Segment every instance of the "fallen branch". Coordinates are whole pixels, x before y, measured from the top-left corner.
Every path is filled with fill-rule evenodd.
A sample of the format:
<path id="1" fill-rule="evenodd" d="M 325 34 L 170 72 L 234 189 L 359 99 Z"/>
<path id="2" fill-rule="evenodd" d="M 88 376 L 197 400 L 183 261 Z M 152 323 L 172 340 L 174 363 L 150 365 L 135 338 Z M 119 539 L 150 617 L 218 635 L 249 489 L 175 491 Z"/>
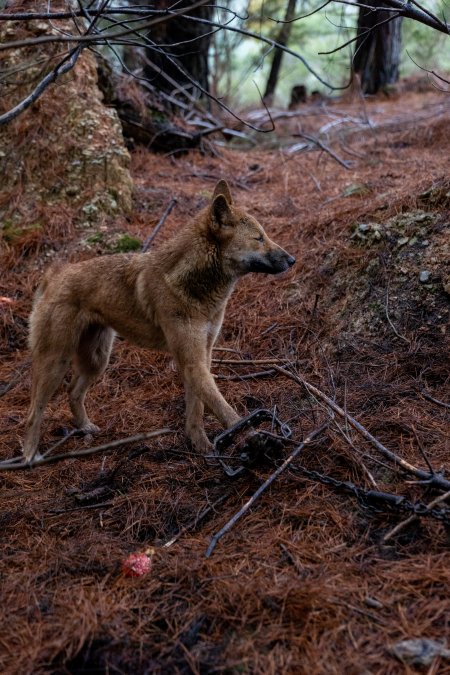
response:
<path id="1" fill-rule="evenodd" d="M 276 372 L 272 367 L 271 369 L 249 373 L 242 375 L 237 374 L 233 375 L 228 375 L 218 374 L 214 375 L 215 379 L 221 380 L 236 381 L 241 381 L 245 380 L 263 378 L 273 376 Z"/>
<path id="2" fill-rule="evenodd" d="M 316 437 L 320 435 L 328 425 L 327 422 L 320 427 L 309 434 L 305 440 L 295 448 L 287 458 L 271 475 L 258 489 L 244 505 L 225 525 L 222 529 L 213 536 L 206 552 L 205 557 L 209 558 L 214 550 L 218 542 L 254 504 L 259 497 L 276 479 L 279 475 L 285 471 L 304 448 L 313 441 Z"/>
<path id="3" fill-rule="evenodd" d="M 293 363 L 287 359 L 275 358 L 249 359 L 227 359 L 215 358 L 217 359 L 212 359 L 212 363 L 227 365 L 249 365 L 272 364 L 277 364 L 281 363 L 284 364 Z M 220 348 L 225 352 L 225 349 Z"/>
<path id="4" fill-rule="evenodd" d="M 88 456 L 129 444 L 146 440 L 170 433 L 176 433 L 171 429 L 167 428 L 163 428 L 150 432 L 144 433 L 129 437 L 117 440 L 104 444 L 67 453 L 46 457 L 38 458 L 29 463 L 21 461 L 19 464 L 18 460 L 23 458 L 15 458 L 11 460 L 0 462 L 0 471 L 15 470 L 24 470 L 69 459 Z"/>
<path id="5" fill-rule="evenodd" d="M 79 435 L 85 435 L 77 429 L 73 429 L 62 438 L 49 448 L 43 453 L 42 452 L 42 457 L 46 457 L 52 453 L 55 450 L 65 444 L 68 440 L 74 436 Z"/>
<path id="6" fill-rule="evenodd" d="M 411 524 L 419 520 L 419 515 L 412 515 L 399 523 L 382 538 L 382 543 L 386 543 L 388 541 L 406 527 Z M 447 500 L 450 496 L 450 490 L 431 501 L 427 506 L 427 510 L 429 511 L 439 504 Z"/>
<path id="7" fill-rule="evenodd" d="M 114 505 L 113 500 L 104 502 L 79 506 L 70 507 L 66 509 L 54 509 L 47 512 L 53 515 L 58 515 L 76 511 L 90 510 L 109 507 Z"/>
<path id="8" fill-rule="evenodd" d="M 306 389 L 309 392 L 322 401 L 336 413 L 344 419 L 368 441 L 384 456 L 396 465 L 400 467 L 420 480 L 425 482 L 431 487 L 437 488 L 446 491 L 450 490 L 450 481 L 446 479 L 440 474 L 432 473 L 419 469 L 390 450 L 379 441 L 361 424 L 325 394 L 314 386 L 302 378 L 277 365 L 273 365 L 273 368 Z"/>
<path id="9" fill-rule="evenodd" d="M 321 149 L 327 153 L 336 161 L 342 166 L 348 170 L 351 168 L 351 163 L 341 158 L 330 148 L 317 138 L 308 135 L 301 132 L 291 135 L 294 137 L 299 137 L 309 141 L 317 145 Z"/>
<path id="10" fill-rule="evenodd" d="M 177 534 L 163 544 L 162 544 L 161 548 L 168 548 L 178 541 L 181 536 L 188 532 L 193 530 L 219 505 L 225 502 L 232 495 L 234 491 L 231 491 L 220 496 L 218 499 L 208 506 L 201 510 L 201 512 L 185 526 L 181 527 Z"/>
<path id="11" fill-rule="evenodd" d="M 167 207 L 164 213 L 160 219 L 158 223 L 154 229 L 145 241 L 142 247 L 142 252 L 146 252 L 155 238 L 157 234 L 176 204 L 177 204 L 177 198 L 172 198 Z"/>
<path id="12" fill-rule="evenodd" d="M 428 394 L 423 388 L 420 392 L 423 398 L 432 402 L 438 405 L 447 409 L 450 409 L 450 404 L 444 402 L 437 399 Z"/>

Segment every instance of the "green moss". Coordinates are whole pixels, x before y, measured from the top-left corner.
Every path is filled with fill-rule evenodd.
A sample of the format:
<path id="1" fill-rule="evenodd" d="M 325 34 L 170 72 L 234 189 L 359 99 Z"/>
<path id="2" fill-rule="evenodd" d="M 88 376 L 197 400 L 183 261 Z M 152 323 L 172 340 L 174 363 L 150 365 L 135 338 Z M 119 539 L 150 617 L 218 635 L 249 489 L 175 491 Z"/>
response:
<path id="1" fill-rule="evenodd" d="M 86 238 L 87 243 L 93 244 L 100 243 L 103 241 L 104 237 L 103 233 L 99 232 L 97 232 Z"/>
<path id="2" fill-rule="evenodd" d="M 142 249 L 142 242 L 141 240 L 126 233 L 119 238 L 111 250 L 116 253 L 125 252 L 136 251 Z"/>

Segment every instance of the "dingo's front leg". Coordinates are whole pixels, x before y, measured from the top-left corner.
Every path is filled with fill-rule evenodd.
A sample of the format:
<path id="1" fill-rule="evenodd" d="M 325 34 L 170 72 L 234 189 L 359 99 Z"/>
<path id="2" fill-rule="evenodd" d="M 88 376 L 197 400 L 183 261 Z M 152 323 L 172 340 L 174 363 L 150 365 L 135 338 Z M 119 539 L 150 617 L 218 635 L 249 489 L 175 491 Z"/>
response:
<path id="1" fill-rule="evenodd" d="M 208 408 L 225 428 L 234 425 L 240 418 L 236 412 L 226 401 L 220 392 L 209 369 L 210 355 L 210 349 L 208 349 L 207 338 L 202 323 L 198 326 L 191 324 L 188 331 L 185 324 L 181 325 L 174 321 L 165 327 L 165 334 L 169 348 L 177 362 L 185 386 L 186 396 L 186 430 L 189 437 L 196 446 L 202 449 L 211 447 L 203 427 L 203 405 Z"/>

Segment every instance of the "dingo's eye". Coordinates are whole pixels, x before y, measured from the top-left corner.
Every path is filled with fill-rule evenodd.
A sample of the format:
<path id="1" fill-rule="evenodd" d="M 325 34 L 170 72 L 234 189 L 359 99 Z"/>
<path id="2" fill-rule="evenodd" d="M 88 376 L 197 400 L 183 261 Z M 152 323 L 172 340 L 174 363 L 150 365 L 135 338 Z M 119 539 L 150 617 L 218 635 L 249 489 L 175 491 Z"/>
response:
<path id="1" fill-rule="evenodd" d="M 263 242 L 264 241 L 264 237 L 263 235 L 260 235 L 254 239 L 259 242 Z"/>

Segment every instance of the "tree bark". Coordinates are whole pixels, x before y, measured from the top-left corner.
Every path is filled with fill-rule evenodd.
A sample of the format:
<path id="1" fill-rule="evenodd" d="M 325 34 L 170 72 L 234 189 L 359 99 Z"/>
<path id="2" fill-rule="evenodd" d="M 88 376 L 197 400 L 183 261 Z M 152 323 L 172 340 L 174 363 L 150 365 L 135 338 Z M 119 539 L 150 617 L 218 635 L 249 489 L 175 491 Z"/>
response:
<path id="1" fill-rule="evenodd" d="M 278 80 L 284 50 L 276 48 L 274 52 L 271 68 L 267 82 L 264 97 L 265 100 L 273 96 Z M 294 17 L 295 12 L 296 0 L 288 0 L 284 22 L 282 25 L 276 41 L 282 46 L 286 46 L 289 40 L 292 25 L 291 21 Z"/>
<path id="2" fill-rule="evenodd" d="M 358 38 L 356 42 L 353 60 L 353 69 L 360 77 L 362 92 L 368 94 L 374 94 L 388 85 L 398 81 L 401 43 L 401 27 L 402 17 L 396 18 L 378 27 L 376 25 L 392 16 L 392 12 L 375 9 L 384 5 L 377 0 L 366 0 L 365 4 L 374 9 L 360 6 L 357 31 Z M 369 34 L 365 34 L 368 29 L 372 29 Z"/>
<path id="3" fill-rule="evenodd" d="M 210 43 L 210 35 L 211 27 L 180 17 L 155 25 L 147 36 L 160 48 L 146 47 L 146 56 L 152 65 L 144 65 L 144 74 L 155 87 L 167 93 L 174 92 L 173 81 L 177 82 L 181 89 L 187 88 L 200 98 L 209 92 L 208 69 L 208 54 Z M 205 19 L 211 19 L 212 15 L 214 0 L 209 4 L 190 11 L 188 15 Z M 157 0 L 152 4 L 155 9 L 165 10 L 173 6 L 173 0 Z M 182 0 L 175 5 L 177 9 L 192 6 L 192 0 Z M 135 4 L 139 4 L 139 0 L 134 0 Z M 170 80 L 164 77 L 169 76 Z"/>

